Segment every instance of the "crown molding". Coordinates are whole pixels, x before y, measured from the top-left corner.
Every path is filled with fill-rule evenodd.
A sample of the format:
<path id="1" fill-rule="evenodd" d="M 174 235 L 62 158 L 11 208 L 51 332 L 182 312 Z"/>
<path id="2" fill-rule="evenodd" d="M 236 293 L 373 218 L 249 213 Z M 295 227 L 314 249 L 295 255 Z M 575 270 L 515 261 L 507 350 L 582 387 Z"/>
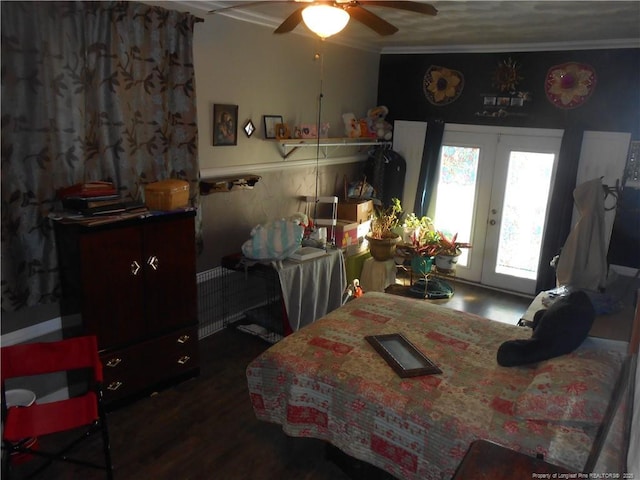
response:
<path id="1" fill-rule="evenodd" d="M 445 53 L 487 53 L 520 52 L 559 51 L 584 50 L 640 48 L 640 40 L 636 39 L 616 39 L 614 40 L 586 41 L 519 44 L 474 45 L 423 46 L 403 47 L 386 47 L 381 50 L 380 54 L 422 54 Z"/>

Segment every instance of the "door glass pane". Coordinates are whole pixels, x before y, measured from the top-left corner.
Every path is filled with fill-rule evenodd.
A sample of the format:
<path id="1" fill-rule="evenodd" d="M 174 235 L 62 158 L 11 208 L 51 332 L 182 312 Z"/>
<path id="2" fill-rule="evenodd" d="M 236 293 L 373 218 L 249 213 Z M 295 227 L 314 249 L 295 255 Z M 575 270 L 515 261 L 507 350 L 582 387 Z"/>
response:
<path id="1" fill-rule="evenodd" d="M 504 201 L 501 220 L 497 259 L 495 269 L 496 273 L 504 274 L 534 280 L 536 279 L 544 226 L 555 154 L 513 151 L 510 155 Z"/>
<path id="2" fill-rule="evenodd" d="M 480 149 L 476 147 L 449 146 L 443 145 L 441 152 L 439 177 L 434 221 L 436 228 L 449 236 L 458 233 L 458 242 L 470 242 L 475 204 L 477 174 Z M 462 253 L 457 264 L 468 267 L 468 249 L 462 249 Z"/>

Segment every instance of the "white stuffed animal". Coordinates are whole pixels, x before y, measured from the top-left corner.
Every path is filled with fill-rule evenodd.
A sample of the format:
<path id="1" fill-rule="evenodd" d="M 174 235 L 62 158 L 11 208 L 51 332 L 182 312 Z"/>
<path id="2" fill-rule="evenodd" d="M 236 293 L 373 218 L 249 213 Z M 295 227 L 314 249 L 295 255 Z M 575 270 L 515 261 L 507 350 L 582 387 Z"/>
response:
<path id="1" fill-rule="evenodd" d="M 351 138 L 355 138 L 360 137 L 361 133 L 360 125 L 354 113 L 346 113 L 342 115 L 344 123 L 345 129 L 345 136 Z"/>

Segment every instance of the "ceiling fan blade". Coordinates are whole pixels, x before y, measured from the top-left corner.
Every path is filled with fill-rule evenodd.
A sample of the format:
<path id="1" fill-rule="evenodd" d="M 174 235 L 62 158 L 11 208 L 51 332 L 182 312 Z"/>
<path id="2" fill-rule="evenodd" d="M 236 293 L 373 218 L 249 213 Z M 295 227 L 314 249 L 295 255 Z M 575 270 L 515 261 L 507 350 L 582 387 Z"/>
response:
<path id="1" fill-rule="evenodd" d="M 291 32 L 302 20 L 302 11 L 307 7 L 300 7 L 293 12 L 290 16 L 286 18 L 274 32 L 275 34 L 286 33 Z"/>
<path id="2" fill-rule="evenodd" d="M 358 4 L 369 6 L 375 6 L 392 8 L 405 10 L 417 13 L 434 16 L 437 15 L 437 9 L 429 4 L 411 1 L 386 1 L 382 0 L 378 1 L 371 1 L 359 0 Z"/>
<path id="3" fill-rule="evenodd" d="M 360 22 L 373 30 L 380 35 L 385 36 L 391 35 L 397 32 L 398 28 L 376 15 L 356 4 L 357 5 L 348 5 L 346 9 L 352 18 Z"/>

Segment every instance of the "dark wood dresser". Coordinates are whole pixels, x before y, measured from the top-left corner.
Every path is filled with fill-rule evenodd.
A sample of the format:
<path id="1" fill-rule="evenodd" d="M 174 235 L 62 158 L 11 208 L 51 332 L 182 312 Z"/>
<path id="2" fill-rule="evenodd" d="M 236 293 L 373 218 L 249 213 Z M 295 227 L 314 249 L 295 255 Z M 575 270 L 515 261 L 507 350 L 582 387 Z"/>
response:
<path id="1" fill-rule="evenodd" d="M 54 222 L 62 287 L 61 310 L 64 335 L 93 334 L 97 336 L 104 372 L 105 402 L 110 408 L 159 387 L 199 374 L 197 315 L 196 263 L 194 221 L 195 210 L 149 216 L 94 226 Z"/>

